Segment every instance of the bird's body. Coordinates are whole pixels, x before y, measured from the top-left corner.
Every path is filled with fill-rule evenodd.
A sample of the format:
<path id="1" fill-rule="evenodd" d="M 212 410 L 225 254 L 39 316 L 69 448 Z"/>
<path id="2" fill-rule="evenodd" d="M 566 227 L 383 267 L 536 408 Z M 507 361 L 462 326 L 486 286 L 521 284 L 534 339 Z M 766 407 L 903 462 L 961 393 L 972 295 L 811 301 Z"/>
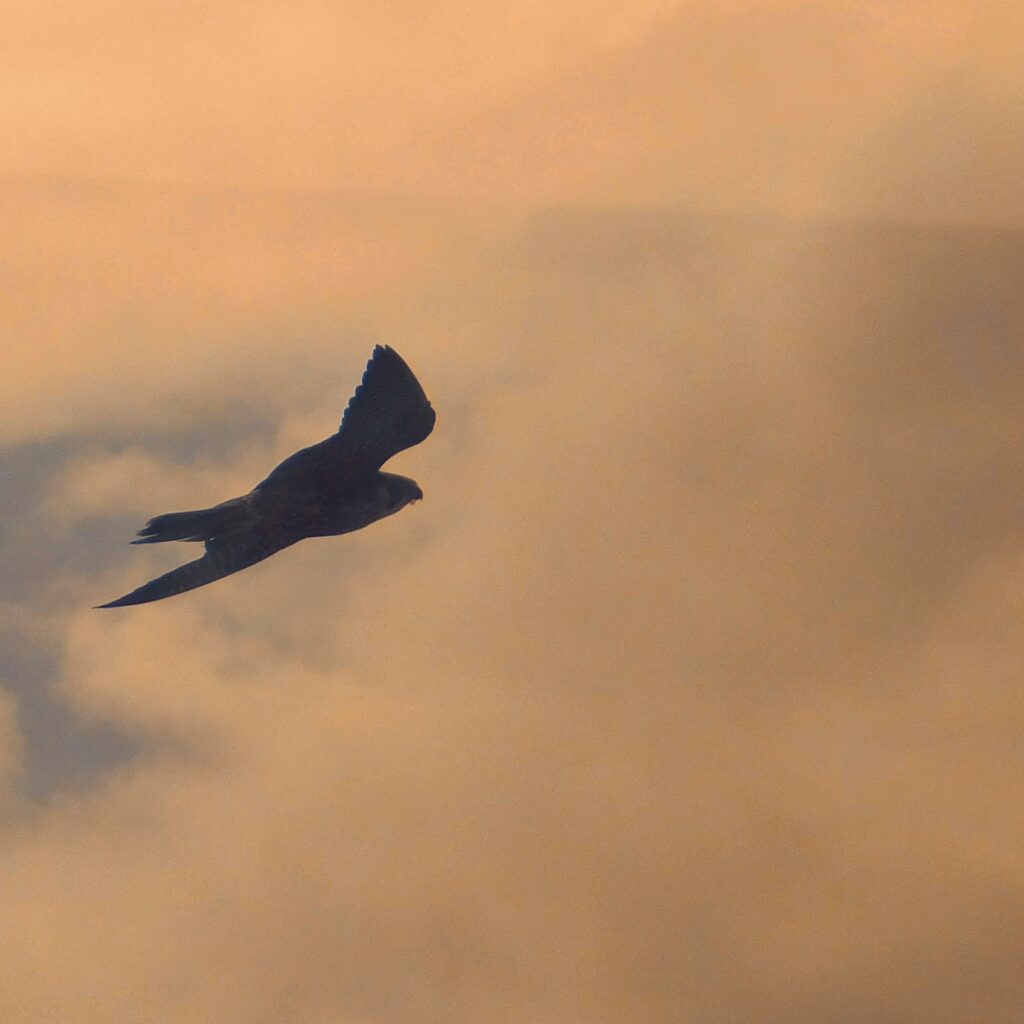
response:
<path id="1" fill-rule="evenodd" d="M 305 538 L 350 533 L 394 513 L 423 495 L 415 481 L 378 469 L 390 456 L 427 438 L 433 427 L 436 416 L 412 371 L 391 348 L 378 346 L 335 434 L 288 457 L 247 494 L 207 509 L 161 515 L 149 521 L 133 543 L 140 544 L 174 540 L 203 541 L 205 555 L 160 577 L 121 598 L 98 607 L 106 608 L 145 603 L 182 593 L 243 569 Z"/>

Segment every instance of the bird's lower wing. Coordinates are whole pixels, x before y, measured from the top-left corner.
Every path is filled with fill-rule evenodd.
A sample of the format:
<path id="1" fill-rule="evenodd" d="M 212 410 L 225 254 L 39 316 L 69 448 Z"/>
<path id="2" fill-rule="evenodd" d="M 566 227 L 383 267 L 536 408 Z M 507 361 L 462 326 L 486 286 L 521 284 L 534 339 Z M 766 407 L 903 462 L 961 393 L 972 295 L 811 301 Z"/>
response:
<path id="1" fill-rule="evenodd" d="M 213 540 L 207 542 L 204 556 L 168 572 L 120 598 L 96 607 L 109 608 L 149 603 L 192 590 L 249 567 L 297 541 L 298 536 L 264 533 L 248 532 Z"/>

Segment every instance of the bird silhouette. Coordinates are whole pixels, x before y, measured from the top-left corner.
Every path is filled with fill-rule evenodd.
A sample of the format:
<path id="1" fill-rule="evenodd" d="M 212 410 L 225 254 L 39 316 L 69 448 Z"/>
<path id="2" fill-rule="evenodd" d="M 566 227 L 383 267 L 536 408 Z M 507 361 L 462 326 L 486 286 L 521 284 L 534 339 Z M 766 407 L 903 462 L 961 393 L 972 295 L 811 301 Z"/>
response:
<path id="1" fill-rule="evenodd" d="M 386 346 L 375 346 L 363 376 L 344 413 L 338 431 L 326 439 L 289 456 L 247 494 L 206 509 L 165 514 L 153 518 L 138 532 L 134 545 L 179 540 L 205 542 L 205 555 L 153 580 L 122 597 L 97 607 L 109 608 L 143 604 L 183 593 L 240 571 L 305 538 L 345 534 L 364 527 L 423 497 L 415 480 L 379 470 L 395 454 L 424 440 L 431 432 L 437 417 L 415 375 L 397 352 Z"/>

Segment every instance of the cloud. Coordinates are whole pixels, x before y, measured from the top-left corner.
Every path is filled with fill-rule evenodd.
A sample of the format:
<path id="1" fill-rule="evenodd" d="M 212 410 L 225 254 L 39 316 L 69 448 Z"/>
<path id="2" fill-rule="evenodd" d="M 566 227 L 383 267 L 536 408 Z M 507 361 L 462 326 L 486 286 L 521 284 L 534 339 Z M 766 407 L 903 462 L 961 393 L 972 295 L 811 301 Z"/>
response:
<path id="1" fill-rule="evenodd" d="M 455 349 L 479 338 L 502 355 L 485 391 L 464 395 L 440 348 L 404 346 L 440 410 L 438 436 L 400 461 L 423 482 L 429 500 L 402 518 L 342 541 L 312 541 L 216 587 L 124 617 L 72 612 L 61 673 L 64 693 L 84 715 L 176 741 L 6 836 L 5 877 L 18 880 L 4 960 L 17 982 L 15 1019 L 109 1020 L 127 1003 L 160 1020 L 421 1020 L 425 1017 L 646 1020 L 747 1017 L 940 1019 L 949 1005 L 980 1007 L 995 1021 L 1015 1013 L 1016 879 L 1012 729 L 1019 535 L 1013 518 L 1016 377 L 1001 370 L 1014 356 L 1016 293 L 999 283 L 1021 254 L 1018 236 L 929 229 L 865 229 L 644 214 L 537 214 L 476 269 Z"/>
<path id="2" fill-rule="evenodd" d="M 387 15 L 318 3 L 191 6 L 187 17 L 169 17 L 161 5 L 106 1 L 57 19 L 36 4 L 22 4 L 10 24 L 10 54 L 0 81 L 9 96 L 0 125 L 11 142 L 2 166 L 9 174 L 128 179 L 218 187 L 439 195 L 457 198 L 770 210 L 801 214 L 938 218 L 949 221 L 1021 222 L 1013 186 L 1021 169 L 1015 131 L 1023 79 L 1012 46 L 1021 19 L 1004 4 L 984 8 L 959 0 L 903 0 L 891 3 L 718 0 L 632 4 L 560 2 L 511 8 L 394 4 Z"/>
<path id="3" fill-rule="evenodd" d="M 840 176 L 845 153 L 902 153 L 894 172 L 908 186 L 893 210 L 943 222 L 977 183 L 930 184 L 934 156 L 874 129 L 894 111 L 915 111 L 956 55 L 961 6 L 885 5 L 701 5 L 629 21 L 609 11 L 568 58 L 555 42 L 578 22 L 556 6 L 514 37 L 507 63 L 427 91 L 407 178 L 435 190 L 429 132 L 446 122 L 466 128 L 451 149 L 455 194 L 467 184 L 457 168 L 524 144 L 517 203 L 231 189 L 207 147 L 188 160 L 174 133 L 213 115 L 181 112 L 207 79 L 192 64 L 153 155 L 112 145 L 109 164 L 130 178 L 173 151 L 175 176 L 217 177 L 219 186 L 8 181 L 10 389 L 0 426 L 11 459 L 0 607 L 11 634 L 24 627 L 57 663 L 54 691 L 82 721 L 126 731 L 139 748 L 86 788 L 35 804 L 16 793 L 0 834 L 2 1015 L 11 1022 L 149 1020 L 180 1022 L 630 1021 L 1016 1021 L 1020 1008 L 1019 597 L 1020 234 L 1002 200 L 973 208 L 992 228 L 638 208 L 668 194 L 706 208 L 766 197 L 783 212 L 804 183 L 815 206 L 848 216 L 890 193 L 893 166 Z M 394 461 L 426 491 L 416 508 L 350 537 L 309 541 L 207 589 L 122 614 L 90 610 L 180 553 L 129 549 L 89 524 L 120 523 L 228 497 L 253 485 L 282 455 L 331 431 L 374 341 L 391 341 L 415 367 L 440 414 L 434 437 Z M 986 69 L 961 109 L 976 137 L 1016 86 L 991 24 L 978 20 L 965 63 Z M 291 106 L 251 100 L 249 119 L 223 128 L 261 142 L 236 154 L 248 175 L 285 180 L 288 163 L 260 162 L 270 115 L 281 119 L 283 150 L 307 125 Z M 439 50 L 459 12 L 445 9 L 432 29 L 375 69 L 371 50 L 357 69 L 396 108 L 387 70 Z M 687 162 L 672 118 L 697 86 L 723 129 Z M 206 20 L 192 39 L 221 105 L 245 92 L 210 55 L 238 34 L 224 10 L 223 36 Z M 24 741 L 4 697 L 3 764 L 14 782 Z M 113 68 L 108 79 L 88 70 L 104 123 L 113 123 L 106 91 L 131 69 Z M 56 150 L 50 170 L 100 169 L 95 133 L 78 165 Z M 594 127 L 553 146 L 590 96 Z M 111 36 L 134 41 L 160 13 L 147 8 Z M 294 99 L 318 94 L 316 61 L 305 78 L 292 63 Z M 608 188 L 610 165 L 636 171 L 637 190 Z M 504 22 L 484 11 L 466 29 L 496 39 Z M 870 90 L 865 54 L 891 53 Z M 816 148 L 830 111 L 850 118 Z M 552 49 L 527 60 L 525 40 L 544 38 Z M 133 98 L 135 117 L 164 92 Z M 995 142 L 992 165 L 1013 165 Z"/>
<path id="4" fill-rule="evenodd" d="M 15 789 L 14 782 L 21 758 L 21 739 L 18 733 L 14 716 L 14 703 L 5 692 L 0 692 L 0 759 L 0 810 L 5 818 L 14 799 Z"/>

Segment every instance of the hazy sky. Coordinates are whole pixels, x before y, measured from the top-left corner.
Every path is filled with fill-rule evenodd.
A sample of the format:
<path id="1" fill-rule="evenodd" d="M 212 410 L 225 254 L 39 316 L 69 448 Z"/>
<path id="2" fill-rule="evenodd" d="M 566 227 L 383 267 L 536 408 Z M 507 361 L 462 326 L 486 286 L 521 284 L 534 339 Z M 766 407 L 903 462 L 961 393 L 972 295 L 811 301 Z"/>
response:
<path id="1" fill-rule="evenodd" d="M 1024 76 L 1019 59 L 1024 18 L 1008 5 L 902 0 L 534 5 L 88 2 L 62 5 L 15 0 L 0 43 L 3 394 L 0 434 L 0 1018 L 11 1024 L 441 1024 L 905 1024 L 1018 1024 L 1024 1014 L 1024 554 L 1021 410 L 1024 405 Z M 392 343 L 414 367 L 439 413 L 435 435 L 388 466 L 420 481 L 425 501 L 352 537 L 308 541 L 213 587 L 140 609 L 91 610 L 193 553 L 126 545 L 145 518 L 242 494 L 287 453 L 333 430 L 374 343 Z"/>

